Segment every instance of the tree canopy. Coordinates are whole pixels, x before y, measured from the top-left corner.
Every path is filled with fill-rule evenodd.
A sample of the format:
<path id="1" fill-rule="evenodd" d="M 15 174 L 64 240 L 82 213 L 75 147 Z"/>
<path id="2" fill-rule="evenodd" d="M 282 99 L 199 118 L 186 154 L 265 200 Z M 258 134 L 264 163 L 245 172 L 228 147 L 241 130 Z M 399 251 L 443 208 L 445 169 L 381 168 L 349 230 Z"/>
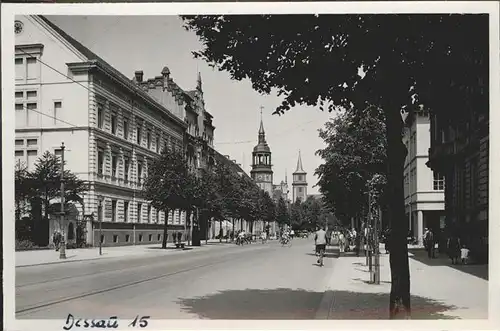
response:
<path id="1" fill-rule="evenodd" d="M 389 214 L 390 219 L 402 219 L 404 215 L 403 168 L 407 151 L 401 140 L 403 125 L 401 110 L 405 108 L 412 112 L 417 101 L 435 113 L 455 112 L 457 119 L 469 117 L 473 106 L 488 110 L 488 56 L 489 52 L 488 15 L 378 14 L 355 15 L 349 14 L 332 15 L 245 15 L 183 16 L 185 27 L 198 35 L 203 45 L 202 49 L 194 52 L 195 56 L 201 58 L 220 70 L 227 71 L 234 80 L 248 78 L 257 92 L 269 94 L 274 90 L 284 99 L 275 112 L 280 114 L 298 104 L 305 104 L 331 110 L 340 107 L 360 114 L 360 110 L 373 106 L 384 110 L 387 135 Z M 395 317 L 402 305 L 406 314 L 410 314 L 410 279 L 406 238 L 408 227 L 407 222 L 391 222 L 393 246 L 390 257 L 392 283 L 390 299 L 390 318 Z"/>
<path id="2" fill-rule="evenodd" d="M 323 159 L 323 163 L 317 168 L 315 174 L 319 177 L 318 184 L 321 192 L 326 198 L 326 203 L 334 210 L 337 217 L 346 225 L 350 223 L 351 217 L 361 216 L 367 209 L 367 181 L 375 174 L 385 175 L 387 171 L 387 158 L 386 151 L 387 145 L 385 125 L 382 111 L 378 108 L 372 107 L 362 112 L 356 113 L 349 111 L 342 112 L 337 117 L 326 123 L 324 129 L 321 129 L 319 135 L 324 140 L 326 147 L 317 151 L 317 155 Z"/>

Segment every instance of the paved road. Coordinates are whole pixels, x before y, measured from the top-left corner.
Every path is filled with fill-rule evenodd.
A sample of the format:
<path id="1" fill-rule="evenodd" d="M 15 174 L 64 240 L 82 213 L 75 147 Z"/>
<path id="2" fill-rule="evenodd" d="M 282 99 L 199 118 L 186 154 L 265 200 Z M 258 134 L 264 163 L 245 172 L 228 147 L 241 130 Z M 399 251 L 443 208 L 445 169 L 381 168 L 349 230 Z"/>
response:
<path id="1" fill-rule="evenodd" d="M 325 268 L 318 267 L 313 252 L 313 241 L 309 239 L 295 239 L 291 248 L 282 247 L 277 243 L 247 245 L 242 247 L 231 245 L 225 249 L 190 251 L 168 256 L 144 256 L 127 259 L 112 259 L 20 268 L 16 269 L 16 318 L 65 319 L 69 313 L 77 317 L 106 318 L 117 315 L 121 318 L 132 318 L 138 315 L 148 315 L 155 319 L 313 319 L 322 299 L 325 287 L 332 273 L 336 259 L 333 253 L 325 262 Z"/>

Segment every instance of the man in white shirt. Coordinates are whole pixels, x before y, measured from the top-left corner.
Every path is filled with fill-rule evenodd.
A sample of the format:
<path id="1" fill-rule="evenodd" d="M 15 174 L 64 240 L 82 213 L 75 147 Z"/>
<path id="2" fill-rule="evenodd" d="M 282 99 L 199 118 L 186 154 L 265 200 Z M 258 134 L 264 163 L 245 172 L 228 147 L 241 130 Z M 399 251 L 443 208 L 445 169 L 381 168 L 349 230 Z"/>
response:
<path id="1" fill-rule="evenodd" d="M 293 239 L 295 233 L 293 229 L 291 229 L 290 232 L 290 238 Z"/>
<path id="2" fill-rule="evenodd" d="M 316 230 L 315 237 L 315 241 L 316 251 L 320 256 L 317 262 L 318 264 L 323 265 L 323 256 L 325 252 L 326 248 L 326 231 L 321 227 L 320 226 L 317 232 Z"/>

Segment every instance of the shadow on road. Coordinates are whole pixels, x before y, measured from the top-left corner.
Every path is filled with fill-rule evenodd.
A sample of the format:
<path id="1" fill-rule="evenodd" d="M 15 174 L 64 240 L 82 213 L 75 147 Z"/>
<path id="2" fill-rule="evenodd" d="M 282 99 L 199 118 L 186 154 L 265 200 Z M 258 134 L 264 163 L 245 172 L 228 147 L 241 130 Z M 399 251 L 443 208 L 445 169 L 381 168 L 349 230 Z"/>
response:
<path id="1" fill-rule="evenodd" d="M 455 265 L 451 265 L 451 260 L 447 257 L 445 253 L 440 253 L 436 258 L 432 259 L 428 258 L 427 253 L 424 249 L 409 249 L 409 252 L 413 254 L 411 258 L 424 264 L 428 266 L 446 266 L 460 271 L 483 279 L 488 281 L 488 265 L 486 264 Z"/>
<path id="2" fill-rule="evenodd" d="M 338 247 L 327 247 L 325 251 L 324 258 L 339 258 L 339 251 Z M 317 256 L 313 249 L 309 252 L 305 254 L 307 255 L 312 256 Z"/>
<path id="3" fill-rule="evenodd" d="M 204 319 L 286 319 L 290 320 L 299 319 L 314 319 L 324 293 L 295 289 L 280 288 L 267 290 L 253 289 L 223 291 L 209 296 L 185 299 L 181 299 L 177 303 L 181 305 L 183 310 Z M 389 294 L 366 293 L 343 291 L 334 291 L 334 310 L 330 314 L 330 319 L 388 319 Z M 444 315 L 445 312 L 455 308 L 424 297 L 412 296 L 412 319 L 453 319 L 454 317 Z"/>

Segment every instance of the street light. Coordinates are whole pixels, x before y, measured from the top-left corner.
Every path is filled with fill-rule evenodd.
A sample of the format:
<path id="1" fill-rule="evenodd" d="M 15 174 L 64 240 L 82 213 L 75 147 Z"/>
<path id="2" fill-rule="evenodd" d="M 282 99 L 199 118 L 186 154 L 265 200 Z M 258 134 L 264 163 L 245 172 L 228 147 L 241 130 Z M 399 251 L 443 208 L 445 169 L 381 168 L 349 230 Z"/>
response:
<path id="1" fill-rule="evenodd" d="M 98 197 L 99 210 L 98 208 L 99 229 L 99 255 L 102 255 L 102 202 L 103 198 L 100 194 Z"/>

